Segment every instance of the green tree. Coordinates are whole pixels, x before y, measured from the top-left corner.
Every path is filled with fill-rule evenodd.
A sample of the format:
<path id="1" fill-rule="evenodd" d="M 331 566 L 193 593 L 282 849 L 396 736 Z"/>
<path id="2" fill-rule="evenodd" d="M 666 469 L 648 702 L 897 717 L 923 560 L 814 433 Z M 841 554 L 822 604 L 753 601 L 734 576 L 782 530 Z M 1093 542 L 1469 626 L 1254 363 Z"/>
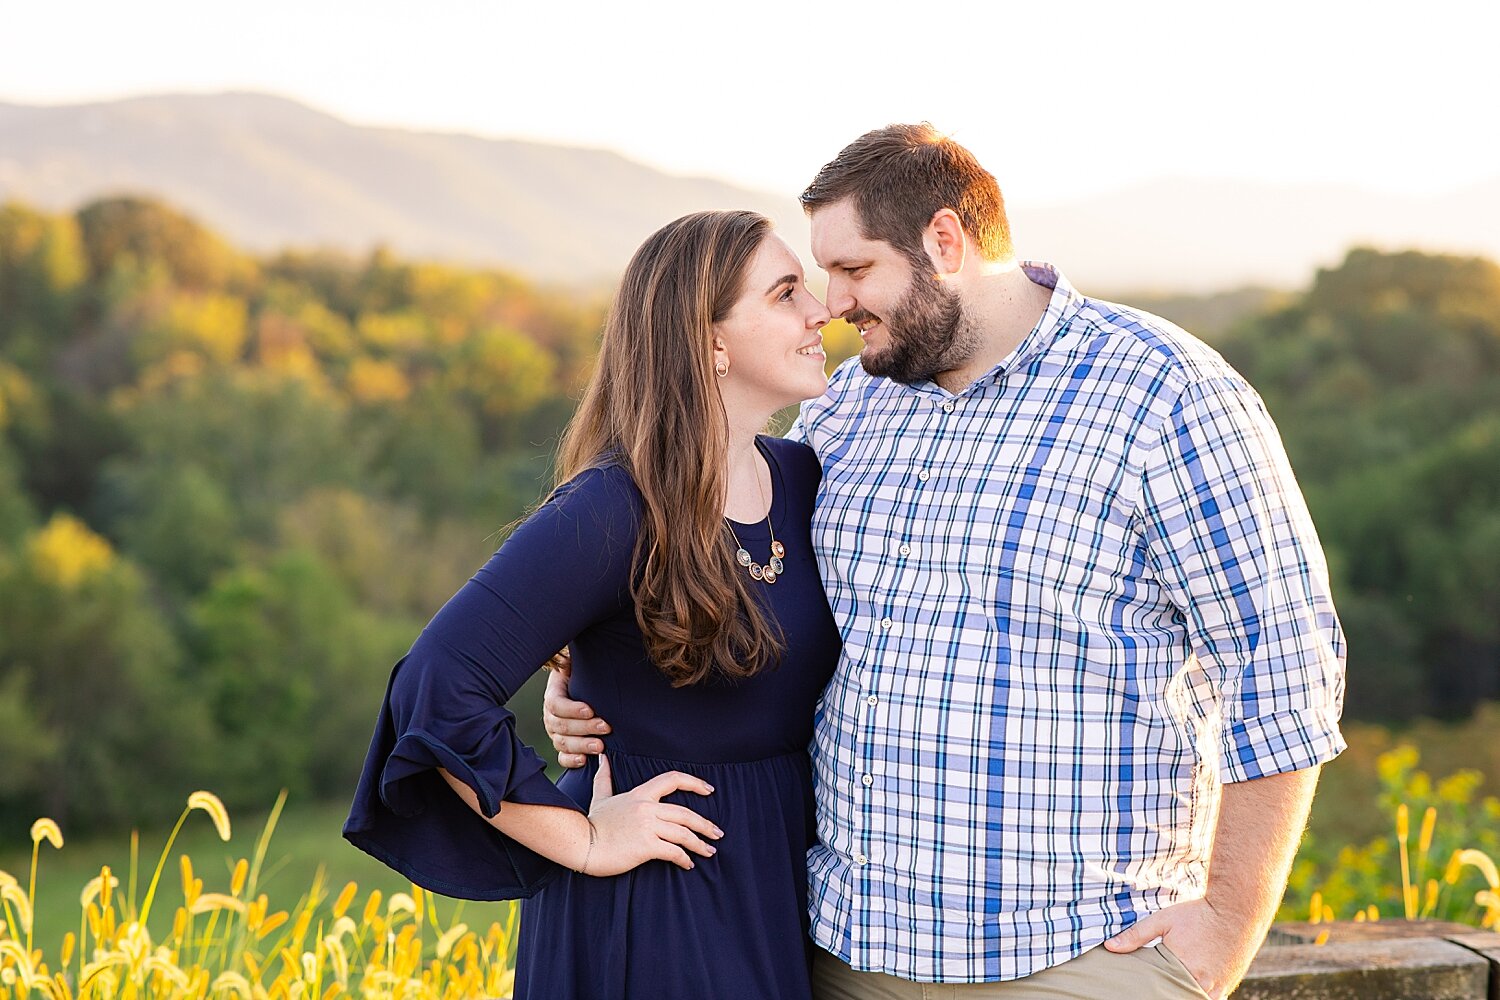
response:
<path id="1" fill-rule="evenodd" d="M 356 779 L 390 666 L 418 628 L 408 621 L 380 618 L 359 610 L 336 576 L 311 552 L 293 550 L 280 553 L 263 569 L 243 568 L 221 578 L 191 609 L 192 645 L 220 746 L 216 781 L 226 800 L 248 805 L 266 802 L 283 786 L 297 794 L 345 792 Z"/>
<path id="2" fill-rule="evenodd" d="M 39 418 L 38 407 L 39 401 L 30 383 L 18 370 L 0 361 L 0 550 L 13 546 L 34 525 L 35 513 L 23 481 L 21 459 L 9 442 L 8 431 L 13 421 L 28 421 L 34 424 Z"/>
<path id="3" fill-rule="evenodd" d="M 30 693 L 27 675 L 19 670 L 5 671 L 0 668 L 0 759 L 6 762 L 0 770 L 0 813 L 4 812 L 6 802 L 37 798 L 49 775 L 49 763 L 57 758 L 60 749 L 57 737 L 40 719 L 38 709 Z"/>
<path id="4" fill-rule="evenodd" d="M 486 462 L 477 417 L 461 401 L 432 387 L 419 390 L 403 408 L 385 406 L 361 408 L 356 424 L 361 446 L 369 451 L 369 482 L 374 489 L 387 496 L 413 502 L 428 520 L 446 516 L 464 516 L 477 510 L 483 502 L 480 468 Z"/>
<path id="5" fill-rule="evenodd" d="M 19 462 L 13 451 L 0 438 L 0 552 L 13 547 L 34 527 L 36 515 L 31 502 L 21 482 Z"/>
<path id="6" fill-rule="evenodd" d="M 519 419 L 556 391 L 557 361 L 521 332 L 504 328 L 488 328 L 478 332 L 460 345 L 442 381 L 444 389 L 454 393 L 481 416 L 481 425 L 486 441 L 493 447 L 514 448 L 520 443 L 516 434 Z"/>
<path id="7" fill-rule="evenodd" d="M 239 361 L 243 354 L 248 336 L 247 304 L 237 296 L 212 293 L 177 293 L 166 298 L 152 314 L 139 319 L 132 346 L 138 363 L 144 364 L 166 358 L 177 352 L 185 352 L 219 365 L 227 365 Z"/>
<path id="8" fill-rule="evenodd" d="M 0 204 L 0 352 L 29 369 L 37 370 L 65 332 L 77 306 L 78 295 L 87 271 L 80 232 L 73 218 L 46 215 L 16 203 Z"/>
<path id="9" fill-rule="evenodd" d="M 491 529 L 448 519 L 430 523 L 409 506 L 340 489 L 315 490 L 284 509 L 279 522 L 279 546 L 285 549 L 311 552 L 336 578 L 360 609 L 405 620 L 426 621 L 489 556 L 497 545 Z"/>
<path id="10" fill-rule="evenodd" d="M 171 470 L 191 465 L 202 472 L 234 504 L 236 536 L 252 541 L 270 541 L 280 508 L 318 485 L 350 484 L 361 478 L 365 461 L 349 431 L 346 405 L 314 384 L 275 373 L 244 369 L 207 372 L 175 381 L 150 394 L 134 394 L 119 406 L 133 450 L 106 464 L 117 491 L 111 520 L 154 504 L 153 490 Z"/>
<path id="11" fill-rule="evenodd" d="M 1220 344 L 1226 356 L 1258 387 L 1276 418 L 1336 571 L 1336 597 L 1350 636 L 1349 708 L 1355 716 L 1395 719 L 1425 712 L 1466 715 L 1480 699 L 1500 697 L 1500 588 L 1497 584 L 1496 511 L 1500 511 L 1500 265 L 1476 258 L 1353 250 L 1340 267 L 1320 272 L 1308 293 L 1290 305 L 1242 325 Z"/>
<path id="12" fill-rule="evenodd" d="M 122 507 L 112 525 L 125 552 L 171 592 L 184 597 L 205 589 L 216 574 L 232 565 L 240 542 L 235 504 L 223 485 L 197 465 L 187 461 L 177 464 L 158 462 L 139 464 L 120 462 L 112 467 L 113 482 L 110 491 L 120 499 Z"/>
<path id="13" fill-rule="evenodd" d="M 181 676 L 181 651 L 151 600 L 138 569 L 114 553 L 107 542 L 74 518 L 60 514 L 26 538 L 16 555 L 0 562 L 0 696 L 5 712 L 25 714 L 33 753 L 27 755 L 25 788 L 13 789 L 2 805 L 8 813 L 44 812 L 63 823 L 80 826 L 159 816 L 200 778 L 209 732 L 206 718 Z"/>
<path id="14" fill-rule="evenodd" d="M 163 263 L 175 286 L 196 292 L 241 288 L 254 278 L 256 269 L 252 261 L 229 246 L 220 237 L 185 214 L 154 200 L 132 197 L 120 197 L 94 201 L 76 213 L 91 277 L 98 283 L 128 258 L 142 264 L 153 261 Z"/>

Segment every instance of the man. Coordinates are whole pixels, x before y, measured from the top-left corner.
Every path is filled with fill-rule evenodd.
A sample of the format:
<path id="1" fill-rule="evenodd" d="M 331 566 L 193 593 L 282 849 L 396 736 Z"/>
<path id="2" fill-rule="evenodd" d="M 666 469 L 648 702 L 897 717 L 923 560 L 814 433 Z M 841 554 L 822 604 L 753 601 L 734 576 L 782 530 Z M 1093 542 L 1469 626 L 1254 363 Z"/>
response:
<path id="1" fill-rule="evenodd" d="M 808 854 L 816 984 L 821 997 L 927 997 L 919 983 L 975 984 L 952 991 L 958 997 L 1224 997 L 1241 979 L 1274 914 L 1322 765 L 1342 750 L 1343 643 L 1316 534 L 1270 419 L 1254 391 L 1215 352 L 1165 320 L 1079 295 L 1051 265 L 1016 262 L 998 185 L 967 150 L 925 125 L 893 126 L 863 135 L 823 168 L 804 194 L 816 262 L 829 273 L 828 309 L 860 327 L 865 349 L 831 377 L 828 394 L 804 406 L 796 429 L 819 454 L 825 473 L 812 529 L 824 582 L 845 647 L 822 701 L 812 744 L 820 844 Z M 596 750 L 580 711 L 559 676 L 549 685 L 549 726 L 561 751 Z"/>

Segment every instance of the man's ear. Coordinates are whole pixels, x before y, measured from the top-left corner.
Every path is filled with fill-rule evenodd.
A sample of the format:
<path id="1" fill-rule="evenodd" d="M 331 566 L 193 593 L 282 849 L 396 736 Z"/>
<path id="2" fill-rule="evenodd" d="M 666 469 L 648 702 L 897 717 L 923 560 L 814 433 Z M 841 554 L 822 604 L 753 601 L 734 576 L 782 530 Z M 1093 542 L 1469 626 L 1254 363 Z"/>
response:
<path id="1" fill-rule="evenodd" d="M 958 273 L 962 270 L 967 256 L 968 241 L 959 218 L 952 209 L 943 208 L 934 213 L 923 234 L 924 249 L 932 260 L 939 276 Z"/>

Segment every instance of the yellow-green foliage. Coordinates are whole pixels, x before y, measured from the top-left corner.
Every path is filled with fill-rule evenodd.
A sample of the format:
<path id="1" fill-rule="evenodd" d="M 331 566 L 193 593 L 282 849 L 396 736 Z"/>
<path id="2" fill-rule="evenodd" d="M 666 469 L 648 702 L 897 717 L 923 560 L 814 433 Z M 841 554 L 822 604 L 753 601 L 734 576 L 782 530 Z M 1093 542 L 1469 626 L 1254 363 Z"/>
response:
<path id="1" fill-rule="evenodd" d="M 26 555 L 37 576 L 65 590 L 74 590 L 83 582 L 107 569 L 113 561 L 113 552 L 108 542 L 74 517 L 61 513 L 53 516 L 47 525 L 27 540 Z"/>
<path id="2" fill-rule="evenodd" d="M 154 941 L 146 926 L 173 842 L 191 811 L 207 812 L 221 840 L 230 840 L 230 817 L 216 795 L 194 792 L 164 848 L 141 903 L 137 906 L 134 861 L 123 893 L 120 879 L 106 867 L 81 890 L 79 930 L 67 933 L 49 961 L 46 949 L 32 941 L 32 923 L 42 842 L 61 850 L 64 838 L 56 823 L 44 818 L 33 824 L 30 880 L 26 889 L 9 873 L 0 872 L 0 1000 L 35 996 L 56 1000 L 219 997 L 326 1000 L 342 996 L 432 998 L 509 997 L 514 983 L 511 958 L 517 916 L 513 906 L 505 926 L 494 922 L 481 934 L 460 922 L 461 908 L 442 926 L 431 895 L 416 886 L 385 898 L 375 889 L 357 907 L 358 886 L 351 880 L 331 902 L 320 872 L 303 898 L 282 910 L 256 889 L 269 840 L 286 797 L 277 802 L 251 857 L 237 860 L 225 891 L 207 891 L 187 854 L 179 858 L 182 898 L 166 938 Z"/>
<path id="3" fill-rule="evenodd" d="M 1399 745 L 1377 757 L 1381 808 L 1394 819 L 1392 834 L 1374 839 L 1361 846 L 1325 844 L 1309 832 L 1296 859 L 1278 920 L 1377 919 L 1381 916 L 1461 921 L 1492 927 L 1500 916 L 1500 878 L 1491 859 L 1500 855 L 1500 801 L 1492 796 L 1477 797 L 1484 777 L 1477 771 L 1467 768 L 1436 781 L 1418 767 L 1419 751 L 1411 745 Z"/>

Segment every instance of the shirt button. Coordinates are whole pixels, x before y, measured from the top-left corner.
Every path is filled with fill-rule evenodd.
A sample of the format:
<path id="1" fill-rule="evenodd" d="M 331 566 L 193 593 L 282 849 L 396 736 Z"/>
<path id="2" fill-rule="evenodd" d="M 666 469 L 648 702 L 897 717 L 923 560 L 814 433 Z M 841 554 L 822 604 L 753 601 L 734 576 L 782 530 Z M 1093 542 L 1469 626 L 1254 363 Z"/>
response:
<path id="1" fill-rule="evenodd" d="M 862 866 L 868 864 L 868 858 L 863 854 L 856 854 L 853 859 L 856 864 Z"/>
<path id="2" fill-rule="evenodd" d="M 953 400 L 944 401 L 942 408 L 945 413 L 952 413 L 955 408 L 955 404 Z"/>
<path id="3" fill-rule="evenodd" d="M 875 694 L 869 694 L 866 699 L 868 705 L 875 706 L 878 702 L 878 698 Z"/>
<path id="4" fill-rule="evenodd" d="M 872 786 L 874 781 L 873 776 L 869 774 L 865 774 L 862 778 L 862 781 L 865 786 Z"/>
<path id="5" fill-rule="evenodd" d="M 889 629 L 894 625 L 893 621 L 890 617 L 886 617 L 881 620 L 880 625 L 882 629 Z"/>
<path id="6" fill-rule="evenodd" d="M 909 556 L 911 553 L 911 547 L 906 544 L 902 544 L 899 549 L 899 553 L 903 556 Z"/>
<path id="7" fill-rule="evenodd" d="M 926 483 L 930 479 L 930 474 L 928 470 L 924 469 L 918 472 L 918 477 L 919 481 Z"/>

